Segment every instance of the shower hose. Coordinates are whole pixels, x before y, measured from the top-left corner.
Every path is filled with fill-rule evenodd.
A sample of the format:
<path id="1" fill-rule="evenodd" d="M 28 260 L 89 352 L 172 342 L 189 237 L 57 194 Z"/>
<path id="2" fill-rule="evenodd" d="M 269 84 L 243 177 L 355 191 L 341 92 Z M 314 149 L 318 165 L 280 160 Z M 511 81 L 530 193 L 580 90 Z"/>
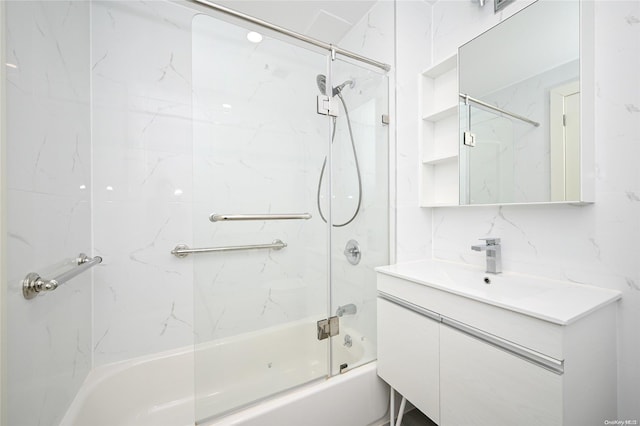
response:
<path id="1" fill-rule="evenodd" d="M 343 223 L 339 224 L 332 224 L 333 227 L 343 227 L 351 223 L 357 216 L 361 207 L 362 199 L 362 186 L 361 175 L 350 119 L 348 109 L 341 93 L 336 94 L 343 105 L 347 122 L 349 135 L 353 153 L 357 176 L 358 184 L 358 200 L 356 209 L 350 219 Z M 319 178 L 317 190 L 317 205 L 320 216 L 325 223 L 328 222 L 323 214 L 320 201 L 321 187 L 327 161 L 327 157 L 325 155 Z M 333 117 L 333 126 L 331 139 L 331 143 L 333 144 L 336 132 L 336 123 L 337 117 Z"/>

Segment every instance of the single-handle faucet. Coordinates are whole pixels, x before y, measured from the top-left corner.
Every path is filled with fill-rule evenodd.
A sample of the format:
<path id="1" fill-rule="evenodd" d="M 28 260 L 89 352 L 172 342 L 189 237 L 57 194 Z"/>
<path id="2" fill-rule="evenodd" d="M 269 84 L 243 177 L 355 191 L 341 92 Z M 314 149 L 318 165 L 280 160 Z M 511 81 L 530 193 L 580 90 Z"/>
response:
<path id="1" fill-rule="evenodd" d="M 489 273 L 498 274 L 502 272 L 500 238 L 486 237 L 479 240 L 483 240 L 487 243 L 483 245 L 474 245 L 470 248 L 475 251 L 486 251 L 486 272 Z"/>

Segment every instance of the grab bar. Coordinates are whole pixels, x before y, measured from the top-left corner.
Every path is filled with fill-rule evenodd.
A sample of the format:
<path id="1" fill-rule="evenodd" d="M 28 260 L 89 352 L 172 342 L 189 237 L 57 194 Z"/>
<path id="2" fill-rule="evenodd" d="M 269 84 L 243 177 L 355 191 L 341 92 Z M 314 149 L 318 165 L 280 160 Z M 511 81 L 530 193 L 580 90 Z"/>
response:
<path id="1" fill-rule="evenodd" d="M 209 216 L 210 222 L 227 221 L 235 221 L 258 220 L 284 220 L 299 219 L 306 220 L 311 219 L 312 215 L 308 213 L 296 214 L 247 214 L 229 215 L 217 214 L 213 213 Z"/>
<path id="2" fill-rule="evenodd" d="M 192 253 L 207 253 L 214 252 L 237 251 L 243 250 L 266 249 L 270 249 L 279 250 L 287 246 L 287 244 L 276 238 L 271 244 L 235 246 L 229 246 L 205 248 L 190 248 L 184 244 L 177 245 L 170 253 L 182 259 Z"/>
<path id="3" fill-rule="evenodd" d="M 90 268 L 102 262 L 102 258 L 98 255 L 90 259 L 85 253 L 80 253 L 76 260 L 77 267 L 48 280 L 43 278 L 38 274 L 33 272 L 26 275 L 22 282 L 23 293 L 24 299 L 31 299 L 35 297 L 41 292 L 46 292 L 55 290 L 60 285 L 66 282 Z"/>

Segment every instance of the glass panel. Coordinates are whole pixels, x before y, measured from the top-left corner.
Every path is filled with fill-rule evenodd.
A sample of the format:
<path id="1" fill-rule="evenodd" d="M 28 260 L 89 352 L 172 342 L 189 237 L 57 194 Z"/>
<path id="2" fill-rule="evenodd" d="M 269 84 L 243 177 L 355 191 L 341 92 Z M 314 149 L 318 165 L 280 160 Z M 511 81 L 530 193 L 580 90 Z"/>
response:
<path id="1" fill-rule="evenodd" d="M 332 63 L 333 86 L 341 89 L 335 98 L 339 106 L 339 114 L 335 121 L 335 132 L 332 145 L 332 223 L 331 248 L 332 254 L 331 313 L 340 317 L 340 334 L 332 338 L 332 375 L 376 359 L 376 280 L 374 267 L 389 264 L 388 195 L 388 126 L 382 123 L 382 114 L 388 114 L 388 78 L 378 71 L 338 59 Z M 359 259 L 353 256 L 356 252 L 360 254 Z M 350 260 L 358 262 L 353 265 Z"/>
<path id="2" fill-rule="evenodd" d="M 93 257 L 91 194 L 92 163 L 91 152 L 90 76 L 87 71 L 90 60 L 90 2 L 70 2 L 55 1 L 37 2 L 7 1 L 0 4 L 0 16 L 4 58 L 1 87 L 5 114 L 2 124 L 5 161 L 2 168 L 4 221 L 1 239 L 5 244 L 1 270 L 2 280 L 3 350 L 3 425 L 58 425 L 91 369 L 93 352 L 92 335 L 92 268 L 65 282 L 54 291 L 42 293 L 28 301 L 22 295 L 22 281 L 28 273 L 36 273 L 44 279 L 50 279 L 77 268 L 76 258 L 81 252 Z"/>
<path id="3" fill-rule="evenodd" d="M 218 415 L 328 374 L 328 340 L 317 340 L 316 321 L 328 317 L 328 229 L 316 211 L 317 179 L 329 146 L 330 119 L 316 112 L 317 76 L 326 73 L 327 56 L 262 34 L 262 42 L 248 41 L 249 30 L 208 16 L 197 16 L 193 22 L 194 187 L 194 247 L 218 247 L 267 244 L 280 239 L 287 246 L 281 249 L 257 249 L 194 254 L 190 256 L 194 264 L 196 352 L 196 419 L 202 419 Z M 209 221 L 211 213 L 223 215 L 240 214 L 311 214 L 312 219 L 274 220 Z"/>

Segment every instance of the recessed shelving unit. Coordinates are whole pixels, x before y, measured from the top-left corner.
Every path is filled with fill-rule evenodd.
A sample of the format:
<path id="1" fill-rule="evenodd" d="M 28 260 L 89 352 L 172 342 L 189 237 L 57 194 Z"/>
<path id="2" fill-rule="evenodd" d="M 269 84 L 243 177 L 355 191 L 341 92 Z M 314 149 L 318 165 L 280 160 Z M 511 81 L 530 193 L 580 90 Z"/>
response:
<path id="1" fill-rule="evenodd" d="M 420 206 L 425 207 L 451 206 L 459 204 L 458 163 L 458 94 L 457 55 L 454 54 L 421 73 L 421 116 L 422 120 L 421 143 L 421 173 Z"/>

